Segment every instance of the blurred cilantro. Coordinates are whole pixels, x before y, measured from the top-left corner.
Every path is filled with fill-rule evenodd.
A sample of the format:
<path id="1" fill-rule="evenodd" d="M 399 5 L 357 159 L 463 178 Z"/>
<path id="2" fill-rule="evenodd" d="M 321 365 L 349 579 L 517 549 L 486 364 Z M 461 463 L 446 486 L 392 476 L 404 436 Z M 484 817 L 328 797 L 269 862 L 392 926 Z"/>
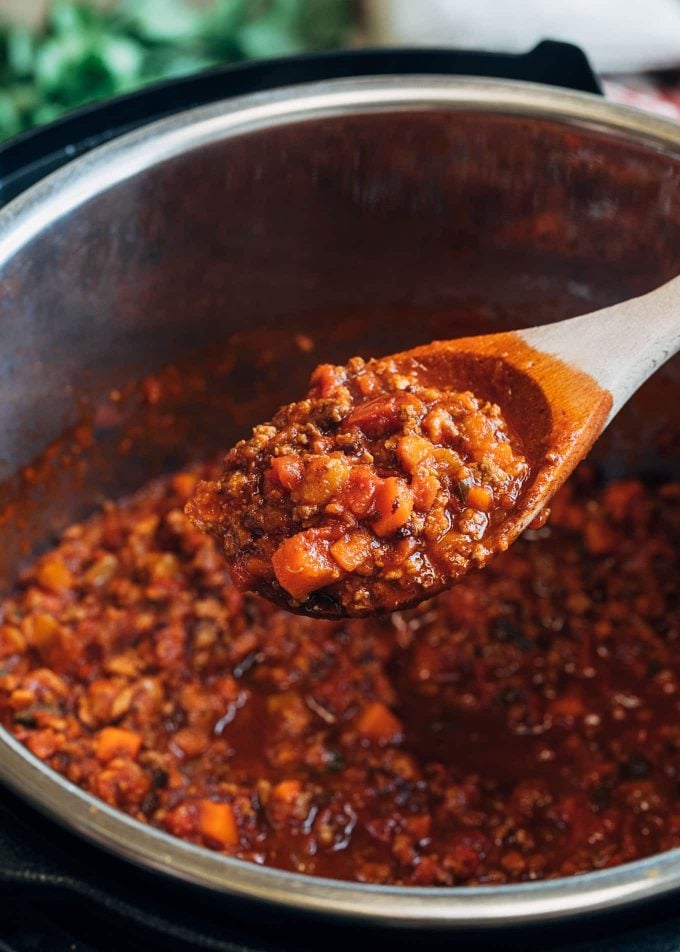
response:
<path id="1" fill-rule="evenodd" d="M 35 32 L 18 25 L 0 24 L 0 140 L 45 121 L 91 101 L 135 89 L 151 81 L 178 76 L 219 64 L 341 46 L 353 24 L 353 0 L 217 0 L 210 4 L 195 4 L 187 0 L 121 0 L 101 10 L 73 0 L 55 0 L 45 26 Z"/>

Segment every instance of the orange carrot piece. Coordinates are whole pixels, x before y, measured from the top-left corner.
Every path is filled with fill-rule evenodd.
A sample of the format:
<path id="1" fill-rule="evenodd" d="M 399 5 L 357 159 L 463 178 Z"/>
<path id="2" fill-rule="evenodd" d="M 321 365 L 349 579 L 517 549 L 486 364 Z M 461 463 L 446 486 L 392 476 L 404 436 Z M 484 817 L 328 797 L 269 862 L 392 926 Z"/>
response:
<path id="1" fill-rule="evenodd" d="M 59 556 L 53 555 L 45 557 L 37 568 L 36 575 L 40 585 L 58 594 L 73 587 L 74 583 L 73 575 L 67 566 Z"/>
<path id="2" fill-rule="evenodd" d="M 414 474 L 423 463 L 434 460 L 434 448 L 431 442 L 421 436 L 415 435 L 407 435 L 401 438 L 396 448 L 396 454 L 403 469 L 410 474 Z"/>
<path id="3" fill-rule="evenodd" d="M 301 781 L 295 780 L 284 780 L 275 785 L 271 792 L 272 798 L 288 804 L 292 803 L 299 795 L 302 789 Z"/>
<path id="4" fill-rule="evenodd" d="M 393 534 L 407 522 L 412 512 L 414 503 L 412 493 L 404 481 L 396 477 L 388 477 L 380 482 L 375 493 L 375 502 L 378 518 L 372 524 L 373 531 L 381 538 Z"/>
<path id="5" fill-rule="evenodd" d="M 401 738 L 403 731 L 402 725 L 398 718 L 382 702 L 374 701 L 363 710 L 357 719 L 356 726 L 358 733 L 365 738 L 382 743 L 396 742 Z"/>
<path id="6" fill-rule="evenodd" d="M 198 481 L 198 475 L 188 472 L 179 472 L 172 477 L 172 487 L 174 491 L 182 500 L 186 501 L 190 497 L 194 490 Z"/>
<path id="7" fill-rule="evenodd" d="M 136 732 L 121 728 L 113 727 L 106 727 L 96 735 L 94 743 L 94 752 L 98 760 L 105 763 L 119 756 L 135 760 L 142 743 L 142 738 Z"/>
<path id="8" fill-rule="evenodd" d="M 198 824 L 199 830 L 208 845 L 219 848 L 238 845 L 239 840 L 239 833 L 235 815 L 231 804 L 217 803 L 208 799 L 204 799 L 199 802 Z"/>
<path id="9" fill-rule="evenodd" d="M 365 562 L 370 554 L 371 548 L 371 535 L 363 530 L 357 530 L 331 544 L 330 550 L 331 554 L 340 567 L 347 572 L 353 572 Z"/>
<path id="10" fill-rule="evenodd" d="M 329 541 L 316 530 L 311 529 L 297 534 L 285 540 L 272 556 L 272 565 L 279 584 L 295 599 L 304 600 L 312 592 L 339 579 L 341 575 L 341 570 L 329 554 Z"/>
<path id="11" fill-rule="evenodd" d="M 485 512 L 490 508 L 493 500 L 492 494 L 486 488 L 475 486 L 471 486 L 467 492 L 466 503 L 471 508 Z"/>
<path id="12" fill-rule="evenodd" d="M 335 457 L 313 459 L 305 465 L 300 483 L 297 489 L 296 498 L 304 504 L 317 506 L 328 503 L 337 496 L 349 478 L 350 466 L 345 460 Z"/>

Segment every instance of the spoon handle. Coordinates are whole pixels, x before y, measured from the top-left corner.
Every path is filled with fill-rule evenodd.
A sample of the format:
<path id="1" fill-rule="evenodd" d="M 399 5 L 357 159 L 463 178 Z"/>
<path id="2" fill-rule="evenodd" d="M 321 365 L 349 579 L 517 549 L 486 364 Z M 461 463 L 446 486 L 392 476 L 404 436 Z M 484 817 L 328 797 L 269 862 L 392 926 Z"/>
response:
<path id="1" fill-rule="evenodd" d="M 516 333 L 533 348 L 556 356 L 572 367 L 588 374 L 603 388 L 611 392 L 613 403 L 607 422 L 614 416 L 635 390 L 680 348 L 680 275 L 650 293 L 591 313 L 555 323 L 521 330 Z"/>

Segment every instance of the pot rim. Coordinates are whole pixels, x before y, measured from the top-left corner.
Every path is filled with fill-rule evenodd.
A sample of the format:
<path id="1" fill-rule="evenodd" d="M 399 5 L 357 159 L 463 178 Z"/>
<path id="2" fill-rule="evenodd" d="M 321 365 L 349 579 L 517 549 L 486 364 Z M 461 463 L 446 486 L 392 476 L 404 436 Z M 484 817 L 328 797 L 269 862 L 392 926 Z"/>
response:
<path id="1" fill-rule="evenodd" d="M 217 892 L 271 903 L 280 907 L 386 925 L 444 927 L 520 925 L 615 908 L 680 889 L 680 848 L 632 863 L 567 878 L 503 886 L 434 888 L 367 885 L 320 878 L 266 867 L 214 853 L 146 825 L 94 798 L 46 766 L 4 729 L 0 727 L 0 780 L 48 816 L 112 853 L 146 869 Z M 152 123 L 101 146 L 46 177 L 14 200 L 0 214 L 0 270 L 37 235 L 96 195 L 133 176 L 170 159 L 212 143 L 281 125 L 367 112 L 442 109 L 475 111 L 547 120 L 613 136 L 680 158 L 680 124 L 585 94 L 522 82 L 471 78 L 397 75 L 331 80 L 258 93 L 195 108 Z"/>

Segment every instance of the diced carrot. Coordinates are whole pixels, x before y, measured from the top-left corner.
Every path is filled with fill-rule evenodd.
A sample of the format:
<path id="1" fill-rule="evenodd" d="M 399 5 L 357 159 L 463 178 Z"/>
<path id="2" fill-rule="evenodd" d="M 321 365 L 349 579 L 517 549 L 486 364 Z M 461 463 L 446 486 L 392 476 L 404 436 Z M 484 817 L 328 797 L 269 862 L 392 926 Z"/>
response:
<path id="1" fill-rule="evenodd" d="M 295 780 L 284 780 L 275 785 L 271 792 L 272 798 L 285 803 L 292 803 L 299 795 L 302 789 L 301 781 Z"/>
<path id="2" fill-rule="evenodd" d="M 142 390 L 147 403 L 153 406 L 157 405 L 163 396 L 163 382 L 157 377 L 149 376 L 142 382 Z"/>
<path id="3" fill-rule="evenodd" d="M 135 759 L 142 744 L 142 737 L 135 732 L 121 728 L 113 727 L 106 727 L 96 735 L 94 743 L 95 756 L 102 762 L 107 762 L 119 756 Z"/>
<path id="4" fill-rule="evenodd" d="M 314 339 L 308 335 L 304 334 L 296 334 L 294 339 L 297 348 L 304 353 L 309 353 L 314 350 Z"/>
<path id="5" fill-rule="evenodd" d="M 434 503 L 441 487 L 438 478 L 432 473 L 426 472 L 414 474 L 411 484 L 411 490 L 413 494 L 414 502 L 414 508 L 420 512 L 426 512 L 430 510 Z"/>
<path id="6" fill-rule="evenodd" d="M 347 572 L 353 572 L 368 560 L 371 550 L 372 537 L 368 532 L 359 529 L 341 538 L 331 545 L 330 550 L 331 554 L 340 567 Z"/>
<path id="7" fill-rule="evenodd" d="M 412 512 L 414 503 L 412 493 L 404 481 L 396 477 L 387 477 L 378 484 L 375 494 L 375 503 L 378 517 L 372 524 L 372 528 L 378 536 L 383 537 L 393 534 L 407 522 Z"/>
<path id="8" fill-rule="evenodd" d="M 402 467 L 408 474 L 414 474 L 423 463 L 434 460 L 434 448 L 431 442 L 421 436 L 415 435 L 408 435 L 401 438 L 396 448 L 396 453 Z"/>
<path id="9" fill-rule="evenodd" d="M 291 491 L 298 485 L 302 477 L 302 463 L 299 457 L 290 454 L 277 457 L 273 457 L 271 465 L 271 470 L 272 478 L 287 490 Z"/>
<path id="10" fill-rule="evenodd" d="M 432 817 L 428 814 L 422 814 L 409 817 L 406 819 L 404 825 L 409 834 L 417 840 L 419 840 L 429 836 L 432 824 Z"/>
<path id="11" fill-rule="evenodd" d="M 196 474 L 187 472 L 181 472 L 176 474 L 172 478 L 172 487 L 175 493 L 184 501 L 188 500 L 195 488 L 199 478 Z"/>
<path id="12" fill-rule="evenodd" d="M 305 466 L 300 484 L 297 488 L 296 496 L 303 504 L 316 506 L 326 504 L 337 495 L 347 481 L 350 473 L 350 466 L 344 459 L 337 457 L 320 457 L 312 460 Z"/>
<path id="13" fill-rule="evenodd" d="M 359 734 L 367 739 L 383 743 L 397 742 L 402 737 L 403 729 L 401 722 L 382 702 L 374 701 L 363 710 L 357 719 L 356 728 Z"/>
<path id="14" fill-rule="evenodd" d="M 306 599 L 310 593 L 339 579 L 342 574 L 337 564 L 332 558 L 329 551 L 330 545 L 329 540 L 317 530 L 311 529 L 297 534 L 285 540 L 272 556 L 272 565 L 279 584 L 294 598 L 300 600 Z"/>
<path id="15" fill-rule="evenodd" d="M 60 641 L 61 631 L 61 627 L 59 623 L 52 615 L 42 612 L 37 612 L 27 619 L 27 633 L 29 644 L 39 651 L 48 650 Z"/>
<path id="16" fill-rule="evenodd" d="M 471 508 L 485 512 L 489 509 L 493 500 L 492 494 L 484 487 L 472 486 L 467 490 L 466 503 Z"/>
<path id="17" fill-rule="evenodd" d="M 26 647 L 26 641 L 20 629 L 14 626 L 8 625 L 2 625 L 0 628 L 0 658 L 5 658 L 23 652 Z"/>
<path id="18" fill-rule="evenodd" d="M 586 548 L 589 553 L 595 555 L 602 555 L 611 551 L 616 547 L 617 541 L 617 537 L 610 527 L 603 521 L 593 519 L 586 523 L 584 530 L 584 539 Z"/>
<path id="19" fill-rule="evenodd" d="M 51 555 L 42 560 L 37 569 L 36 575 L 40 585 L 58 594 L 63 591 L 72 588 L 74 583 L 73 577 L 71 572 L 62 559 L 55 555 Z"/>
<path id="20" fill-rule="evenodd" d="M 217 803 L 208 799 L 202 799 L 199 803 L 198 828 L 208 845 L 219 848 L 224 848 L 228 846 L 236 846 L 239 841 L 239 833 L 235 815 L 231 804 Z"/>

